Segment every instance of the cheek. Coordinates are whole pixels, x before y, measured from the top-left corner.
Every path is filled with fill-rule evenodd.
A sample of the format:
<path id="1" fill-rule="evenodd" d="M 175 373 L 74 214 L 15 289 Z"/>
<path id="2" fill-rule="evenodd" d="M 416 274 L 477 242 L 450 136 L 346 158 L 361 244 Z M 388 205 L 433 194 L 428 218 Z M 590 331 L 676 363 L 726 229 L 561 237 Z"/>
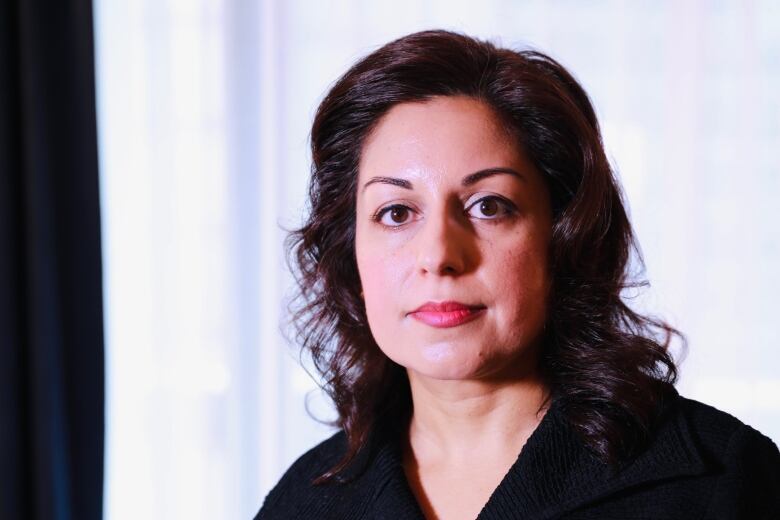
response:
<path id="1" fill-rule="evenodd" d="M 505 313 L 503 322 L 515 330 L 526 331 L 541 326 L 545 318 L 548 284 L 547 256 L 538 249 L 534 248 L 528 249 L 516 248 L 498 256 L 491 285 L 503 304 L 499 306 Z"/>
<path id="2" fill-rule="evenodd" d="M 397 298 L 402 283 L 408 270 L 410 258 L 405 252 L 403 236 L 386 236 L 383 232 L 371 229 L 367 226 L 363 228 L 359 227 L 356 233 L 356 256 L 359 275 L 367 303 L 378 298 L 384 300 L 393 297 Z"/>
<path id="3" fill-rule="evenodd" d="M 365 310 L 370 332 L 380 349 L 391 359 L 397 363 L 404 365 L 404 359 L 398 341 L 399 322 L 402 318 L 403 312 L 403 304 L 399 301 L 401 292 L 390 289 L 397 286 L 397 267 L 386 257 L 372 255 L 363 258 L 359 265 L 359 271 L 363 289 Z"/>
<path id="4" fill-rule="evenodd" d="M 369 324 L 375 336 L 381 335 L 381 329 L 396 321 L 403 311 L 403 303 L 399 300 L 403 292 L 397 290 L 402 284 L 404 269 L 403 258 L 397 255 L 393 255 L 387 248 L 377 244 L 368 244 L 366 248 L 357 248 L 357 262 Z"/>
<path id="5" fill-rule="evenodd" d="M 382 257 L 368 257 L 363 259 L 358 265 L 361 282 L 365 300 L 369 311 L 372 309 L 378 301 L 381 294 L 390 281 L 389 279 L 392 275 L 390 268 Z"/>

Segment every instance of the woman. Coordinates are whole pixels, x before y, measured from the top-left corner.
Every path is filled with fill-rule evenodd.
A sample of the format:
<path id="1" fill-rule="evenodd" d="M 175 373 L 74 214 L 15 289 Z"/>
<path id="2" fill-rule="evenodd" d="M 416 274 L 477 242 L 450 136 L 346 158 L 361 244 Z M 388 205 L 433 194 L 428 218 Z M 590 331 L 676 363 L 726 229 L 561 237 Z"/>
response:
<path id="1" fill-rule="evenodd" d="M 603 150 L 597 120 L 586 93 L 564 68 L 542 53 L 506 50 L 453 32 L 425 31 L 393 41 L 359 61 L 333 87 L 319 107 L 312 129 L 313 173 L 310 189 L 311 214 L 305 226 L 290 236 L 304 304 L 294 316 L 301 342 L 311 355 L 337 408 L 339 432 L 298 459 L 266 498 L 257 518 L 535 519 L 542 518 L 779 518 L 780 454 L 772 441 L 729 415 L 678 395 L 673 387 L 678 373 L 667 348 L 676 329 L 630 310 L 620 297 L 626 287 L 629 251 L 637 251 L 618 187 Z"/>

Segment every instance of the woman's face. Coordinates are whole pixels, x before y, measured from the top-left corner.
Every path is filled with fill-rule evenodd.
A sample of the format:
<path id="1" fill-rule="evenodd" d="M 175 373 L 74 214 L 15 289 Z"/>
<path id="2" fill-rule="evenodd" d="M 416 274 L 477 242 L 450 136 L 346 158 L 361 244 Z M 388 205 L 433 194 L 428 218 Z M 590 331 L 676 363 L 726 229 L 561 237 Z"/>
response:
<path id="1" fill-rule="evenodd" d="M 549 282 L 547 262 L 551 227 L 550 197 L 542 177 L 520 148 L 501 129 L 491 109 L 476 99 L 460 97 L 437 97 L 427 102 L 397 104 L 383 117 L 364 144 L 359 169 L 357 200 L 356 255 L 369 325 L 377 344 L 389 358 L 418 375 L 439 379 L 488 379 L 510 377 L 529 368 L 544 321 Z M 467 307 L 435 306 L 443 302 L 457 302 Z M 427 303 L 434 304 L 426 311 L 414 312 Z"/>

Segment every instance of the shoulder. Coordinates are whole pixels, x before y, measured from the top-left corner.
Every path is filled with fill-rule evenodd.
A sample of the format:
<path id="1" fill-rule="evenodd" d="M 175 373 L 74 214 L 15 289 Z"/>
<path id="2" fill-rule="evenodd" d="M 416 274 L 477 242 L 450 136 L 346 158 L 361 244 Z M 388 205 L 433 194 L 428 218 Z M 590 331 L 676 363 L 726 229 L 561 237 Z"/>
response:
<path id="1" fill-rule="evenodd" d="M 780 506 L 780 450 L 770 438 L 733 416 L 714 407 L 692 399 L 679 397 L 676 415 L 682 417 L 687 425 L 691 439 L 700 451 L 700 455 L 709 468 L 713 477 L 707 518 L 720 518 L 725 511 L 737 517 L 769 518 L 770 511 L 776 511 Z"/>
<path id="2" fill-rule="evenodd" d="M 711 457 L 717 459 L 723 459 L 738 453 L 754 451 L 772 456 L 778 454 L 778 448 L 771 439 L 732 415 L 707 404 L 691 399 L 680 396 L 677 402 L 677 409 L 676 413 L 684 419 L 694 439 L 707 453 Z"/>
<path id="3" fill-rule="evenodd" d="M 329 438 L 323 441 L 303 454 L 287 469 L 278 482 L 266 497 L 255 520 L 270 520 L 276 518 L 291 518 L 304 512 L 316 514 L 316 511 L 309 511 L 310 507 L 321 501 L 320 494 L 327 493 L 327 489 L 311 485 L 312 481 L 336 464 L 345 452 L 347 443 L 345 434 L 343 430 L 339 430 Z"/>
<path id="4" fill-rule="evenodd" d="M 775 518 L 780 506 L 780 451 L 770 439 L 733 416 L 712 406 L 679 396 L 676 391 L 665 399 L 661 413 L 644 448 L 614 473 L 604 473 L 602 465 L 586 465 L 586 483 L 589 505 L 584 509 L 594 518 L 630 518 L 641 510 L 645 518 L 697 518 L 707 520 L 748 518 L 758 520 Z"/>

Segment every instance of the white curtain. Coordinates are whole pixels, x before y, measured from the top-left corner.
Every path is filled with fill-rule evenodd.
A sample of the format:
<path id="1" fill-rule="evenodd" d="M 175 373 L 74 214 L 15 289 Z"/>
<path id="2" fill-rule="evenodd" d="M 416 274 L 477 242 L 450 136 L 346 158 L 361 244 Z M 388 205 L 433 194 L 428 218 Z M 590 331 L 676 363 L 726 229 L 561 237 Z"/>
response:
<path id="1" fill-rule="evenodd" d="M 360 1 L 96 0 L 95 11 L 107 327 L 107 518 L 251 518 L 286 466 L 332 431 L 308 417 L 304 405 L 322 419 L 334 414 L 283 335 L 284 298 L 292 288 L 282 252 L 283 231 L 301 223 L 309 170 L 308 133 L 315 108 L 330 84 L 357 58 L 402 34 L 433 27 L 455 29 L 512 46 L 533 45 L 564 62 L 590 93 L 602 122 L 607 149 L 623 181 L 652 287 L 636 304 L 667 318 L 689 335 L 690 351 L 682 366 L 681 392 L 724 409 L 780 441 L 780 387 L 776 296 L 780 291 L 780 230 L 776 200 L 780 197 L 780 7 L 775 1 L 665 2 L 418 1 L 374 2 Z"/>

